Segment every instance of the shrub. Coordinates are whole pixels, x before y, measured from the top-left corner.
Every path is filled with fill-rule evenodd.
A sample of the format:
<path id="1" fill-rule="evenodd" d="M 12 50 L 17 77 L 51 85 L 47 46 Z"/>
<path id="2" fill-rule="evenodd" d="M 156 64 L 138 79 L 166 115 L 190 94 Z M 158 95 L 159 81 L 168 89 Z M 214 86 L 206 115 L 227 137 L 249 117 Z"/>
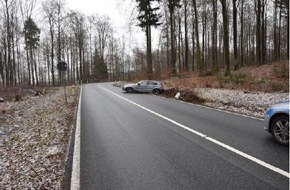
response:
<path id="1" fill-rule="evenodd" d="M 281 91 L 285 90 L 284 89 L 284 85 L 283 84 L 279 82 L 274 81 L 272 82 L 271 83 L 271 87 L 272 91 L 276 92 Z"/>
<path id="2" fill-rule="evenodd" d="M 229 76 L 224 76 L 218 75 L 217 78 L 221 86 L 224 86 L 224 84 L 230 84 L 241 85 L 248 81 L 251 81 L 251 77 L 245 74 L 233 74 Z"/>
<path id="3" fill-rule="evenodd" d="M 239 85 L 244 84 L 246 81 L 248 77 L 246 74 L 235 74 L 237 75 L 232 75 L 231 74 L 230 79 L 234 84 Z"/>
<path id="4" fill-rule="evenodd" d="M 289 66 L 288 61 L 286 61 L 280 66 L 281 65 L 273 67 L 272 73 L 275 77 L 279 78 L 283 78 L 288 79 L 289 77 Z"/>

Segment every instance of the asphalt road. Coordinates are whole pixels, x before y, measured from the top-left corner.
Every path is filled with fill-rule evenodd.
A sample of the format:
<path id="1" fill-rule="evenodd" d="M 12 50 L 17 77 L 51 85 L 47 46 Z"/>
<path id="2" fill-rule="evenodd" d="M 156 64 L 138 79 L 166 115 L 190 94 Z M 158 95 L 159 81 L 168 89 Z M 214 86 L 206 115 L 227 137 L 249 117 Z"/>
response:
<path id="1" fill-rule="evenodd" d="M 120 88 L 115 87 L 110 83 L 82 85 L 80 135 L 80 188 L 85 190 L 96 189 L 137 190 L 146 189 L 150 190 L 159 189 L 169 190 L 202 189 L 289 189 L 289 149 L 275 143 L 270 135 L 262 129 L 263 121 L 255 119 L 214 110 L 199 106 L 148 94 L 133 94 L 123 93 Z"/>

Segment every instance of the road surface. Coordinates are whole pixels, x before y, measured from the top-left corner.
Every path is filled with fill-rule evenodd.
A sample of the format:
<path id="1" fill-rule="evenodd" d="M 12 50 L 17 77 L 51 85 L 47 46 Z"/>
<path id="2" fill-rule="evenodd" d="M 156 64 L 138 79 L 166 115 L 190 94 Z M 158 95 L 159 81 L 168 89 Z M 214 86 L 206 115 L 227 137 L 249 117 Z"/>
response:
<path id="1" fill-rule="evenodd" d="M 289 149 L 277 144 L 267 132 L 262 129 L 263 124 L 261 120 L 215 110 L 199 106 L 148 94 L 133 94 L 123 93 L 120 88 L 115 87 L 110 83 L 82 85 L 82 89 L 80 113 L 80 157 L 79 166 L 79 179 L 74 178 L 73 182 L 85 190 L 106 189 L 115 190 L 163 189 L 167 190 L 200 189 L 289 189 Z"/>

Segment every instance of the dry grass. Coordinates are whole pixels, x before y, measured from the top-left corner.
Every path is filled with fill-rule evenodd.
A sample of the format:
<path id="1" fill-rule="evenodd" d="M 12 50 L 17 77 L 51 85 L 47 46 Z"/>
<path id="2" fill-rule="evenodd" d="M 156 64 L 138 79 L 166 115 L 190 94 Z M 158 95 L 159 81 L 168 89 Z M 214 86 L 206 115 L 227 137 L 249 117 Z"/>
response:
<path id="1" fill-rule="evenodd" d="M 210 71 L 201 75 L 196 73 L 182 73 L 177 77 L 164 80 L 164 85 L 167 89 L 174 88 L 182 89 L 203 88 L 221 88 L 241 90 L 247 91 L 264 92 L 289 92 L 289 60 L 266 64 L 261 66 L 256 66 L 244 67 L 236 71 L 232 71 L 231 76 L 225 77 L 222 71 L 216 74 L 212 74 Z"/>

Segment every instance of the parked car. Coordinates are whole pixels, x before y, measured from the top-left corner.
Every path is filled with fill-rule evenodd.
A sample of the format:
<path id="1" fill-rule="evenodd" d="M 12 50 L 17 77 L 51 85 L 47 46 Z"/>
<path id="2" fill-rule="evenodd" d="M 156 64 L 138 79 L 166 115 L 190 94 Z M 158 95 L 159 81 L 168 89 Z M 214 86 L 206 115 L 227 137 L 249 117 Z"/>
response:
<path id="1" fill-rule="evenodd" d="M 288 145 L 289 147 L 289 101 L 285 101 L 287 102 L 281 102 L 272 106 L 268 108 L 265 115 L 265 120 L 264 118 L 265 124 L 264 129 L 271 133 L 275 140 L 279 143 L 283 145 Z"/>
<path id="2" fill-rule="evenodd" d="M 157 81 L 147 80 L 143 80 L 139 82 L 134 84 L 128 84 L 123 86 L 122 89 L 124 91 L 129 93 L 138 92 L 145 92 L 149 93 L 158 94 L 162 93 L 164 90 L 163 86 L 162 86 L 161 82 Z"/>

